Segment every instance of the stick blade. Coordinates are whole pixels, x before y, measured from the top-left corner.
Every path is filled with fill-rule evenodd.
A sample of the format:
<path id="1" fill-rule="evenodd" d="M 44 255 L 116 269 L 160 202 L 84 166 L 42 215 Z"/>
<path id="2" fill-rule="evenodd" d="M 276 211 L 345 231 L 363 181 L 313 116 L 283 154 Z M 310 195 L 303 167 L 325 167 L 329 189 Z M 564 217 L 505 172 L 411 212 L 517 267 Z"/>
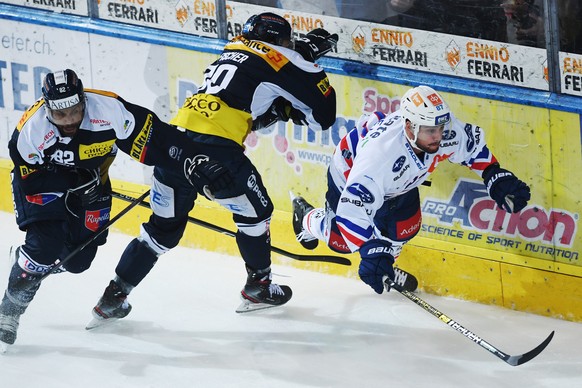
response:
<path id="1" fill-rule="evenodd" d="M 511 356 L 505 361 L 509 364 L 515 366 L 521 365 L 529 361 L 534 358 L 542 352 L 548 345 L 551 341 L 554 335 L 555 331 L 552 331 L 550 334 L 542 343 L 532 350 L 528 352 L 521 355 Z"/>

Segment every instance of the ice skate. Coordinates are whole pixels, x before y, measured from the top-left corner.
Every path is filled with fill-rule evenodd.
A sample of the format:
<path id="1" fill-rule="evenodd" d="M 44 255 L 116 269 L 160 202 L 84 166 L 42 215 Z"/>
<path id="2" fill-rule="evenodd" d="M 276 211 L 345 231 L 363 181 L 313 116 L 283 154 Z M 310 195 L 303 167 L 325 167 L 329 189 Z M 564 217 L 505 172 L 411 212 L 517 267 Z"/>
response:
<path id="1" fill-rule="evenodd" d="M 0 353 L 5 353 L 11 345 L 13 345 L 16 339 L 19 322 L 20 315 L 8 315 L 0 313 Z"/>
<path id="2" fill-rule="evenodd" d="M 127 316 L 131 311 L 132 307 L 127 300 L 127 294 L 123 292 L 118 284 L 113 280 L 111 280 L 110 284 L 105 290 L 103 295 L 99 300 L 97 304 L 92 311 L 93 319 L 86 325 L 86 330 L 90 330 L 99 327 L 110 324 L 118 320 Z"/>
<path id="3" fill-rule="evenodd" d="M 305 249 L 312 250 L 318 246 L 318 239 L 307 232 L 303 227 L 303 220 L 306 214 L 315 208 L 300 196 L 296 197 L 290 192 L 293 208 L 293 218 L 292 223 L 294 232 L 297 240 Z"/>
<path id="4" fill-rule="evenodd" d="M 40 274 L 32 274 L 23 270 L 18 264 L 18 257 L 20 253 L 20 249 L 16 248 L 10 253 L 15 255 L 16 259 L 13 264 L 9 277 L 8 285 L 0 304 L 0 351 L 6 351 L 9 345 L 13 345 L 16 340 L 20 317 L 26 310 L 29 304 L 33 299 L 40 286 Z"/>
<path id="5" fill-rule="evenodd" d="M 242 302 L 236 310 L 237 313 L 243 313 L 280 306 L 288 302 L 292 296 L 292 291 L 289 286 L 274 284 L 271 280 L 272 276 L 270 268 L 259 271 L 254 271 L 247 267 L 248 276 L 246 284 L 241 292 L 241 296 Z"/>

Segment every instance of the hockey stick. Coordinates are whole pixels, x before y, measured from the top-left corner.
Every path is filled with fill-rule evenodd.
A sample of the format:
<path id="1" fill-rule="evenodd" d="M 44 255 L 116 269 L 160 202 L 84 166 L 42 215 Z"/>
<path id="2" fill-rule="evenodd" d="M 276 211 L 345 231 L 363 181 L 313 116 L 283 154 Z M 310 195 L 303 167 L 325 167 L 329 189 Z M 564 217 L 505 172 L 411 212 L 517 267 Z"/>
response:
<path id="1" fill-rule="evenodd" d="M 387 290 L 394 289 L 418 305 L 431 314 L 438 318 L 446 324 L 459 332 L 469 339 L 510 365 L 515 366 L 521 365 L 529 361 L 541 353 L 545 349 L 552 339 L 554 335 L 554 331 L 539 345 L 530 351 L 523 354 L 513 356 L 503 352 L 457 322 L 429 304 L 416 295 L 404 289 L 385 276 L 384 283 Z"/>
<path id="2" fill-rule="evenodd" d="M 271 245 L 271 251 L 298 261 L 311 261 L 332 263 L 342 265 L 350 266 L 352 263 L 348 258 L 336 256 L 320 255 L 306 255 L 296 254 Z M 202 220 L 189 216 L 188 221 L 192 223 L 223 234 L 232 237 L 236 237 L 236 233 L 229 230 Z M 116 192 L 112 192 L 112 196 L 121 200 L 132 202 L 137 200 L 133 197 Z M 139 205 L 149 209 L 151 209 L 150 203 L 142 200 L 139 201 Z"/>
<path id="3" fill-rule="evenodd" d="M 63 265 L 69 261 L 78 253 L 92 243 L 95 239 L 101 235 L 107 230 L 118 220 L 127 213 L 133 208 L 143 201 L 149 194 L 151 190 L 147 189 L 139 198 L 134 198 L 128 206 L 123 209 L 115 216 L 108 221 L 103 227 L 84 242 L 78 246 L 63 259 L 61 260 L 39 278 L 38 282 L 42 282 L 45 278 L 54 273 L 58 271 Z"/>

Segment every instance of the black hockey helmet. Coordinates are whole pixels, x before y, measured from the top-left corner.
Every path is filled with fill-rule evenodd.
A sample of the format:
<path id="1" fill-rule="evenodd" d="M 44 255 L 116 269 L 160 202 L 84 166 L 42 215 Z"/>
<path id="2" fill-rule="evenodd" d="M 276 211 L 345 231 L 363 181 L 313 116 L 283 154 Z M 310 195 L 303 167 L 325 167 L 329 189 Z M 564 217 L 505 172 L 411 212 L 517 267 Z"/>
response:
<path id="1" fill-rule="evenodd" d="M 69 69 L 47 74 L 43 82 L 42 93 L 47 112 L 47 117 L 60 131 L 63 136 L 73 136 L 79 127 L 84 115 L 85 99 L 83 84 L 74 71 Z"/>
<path id="2" fill-rule="evenodd" d="M 247 39 L 252 40 L 258 40 L 275 44 L 280 46 L 292 48 L 293 36 L 292 28 L 289 22 L 285 18 L 273 13 L 267 12 L 251 16 L 245 23 L 242 30 L 242 36 Z"/>

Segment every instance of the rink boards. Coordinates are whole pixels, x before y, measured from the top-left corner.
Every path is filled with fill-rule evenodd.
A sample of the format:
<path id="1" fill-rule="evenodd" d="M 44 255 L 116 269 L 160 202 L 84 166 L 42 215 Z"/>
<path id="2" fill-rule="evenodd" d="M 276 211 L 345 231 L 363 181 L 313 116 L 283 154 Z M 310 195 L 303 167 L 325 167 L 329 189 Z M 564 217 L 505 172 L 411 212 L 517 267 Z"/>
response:
<path id="1" fill-rule="evenodd" d="M 582 265 L 579 258 L 582 242 L 578 228 L 582 177 L 579 99 L 506 86 L 458 80 L 418 72 L 324 59 L 320 62 L 326 69 L 338 96 L 338 117 L 333 127 L 321 134 L 289 123 L 279 123 L 265 131 L 246 138 L 247 155 L 256 163 L 276 208 L 271 228 L 274 246 L 308 255 L 293 239 L 288 191 L 303 195 L 315 205 L 323 205 L 326 169 L 335 145 L 362 113 L 380 110 L 388 113 L 398 109 L 400 96 L 412 85 L 426 83 L 440 90 L 459 119 L 482 127 L 490 147 L 500 162 L 532 187 L 532 199 L 527 208 L 515 215 L 508 215 L 496 208 L 478 177 L 466 168 L 448 163 L 440 163 L 429 186 L 421 189 L 423 220 L 420 234 L 405 249 L 397 264 L 416 274 L 424 291 L 577 321 L 582 320 L 582 305 L 575 295 L 582 276 Z M 0 100 L 0 168 L 1 210 L 12 211 L 8 173 L 11 167 L 5 145 L 24 109 L 39 96 L 40 82 L 44 73 L 66 67 L 77 70 L 86 87 L 114 91 L 130 101 L 152 108 L 164 119 L 168 120 L 201 80 L 204 67 L 217 57 L 221 43 L 211 39 L 177 36 L 163 32 L 143 34 L 137 27 L 86 26 L 69 22 L 73 29 L 64 29 L 58 18 L 51 18 L 43 25 L 3 19 L 0 27 L 2 84 Z M 136 196 L 147 189 L 152 171 L 120 154 L 112 169 L 115 189 Z M 233 238 L 191 224 L 182 244 L 239 255 Z M 357 277 L 358 255 L 351 255 L 353 266 L 299 262 L 276 255 L 276 263 L 299 266 L 336 275 Z M 234 229 L 229 213 L 201 199 L 191 216 Z M 148 218 L 149 212 L 141 207 L 120 220 L 115 228 L 131 234 L 138 233 L 139 224 Z M 334 254 L 321 246 L 315 251 L 320 254 Z M 115 211 L 127 205 L 115 202 Z"/>

